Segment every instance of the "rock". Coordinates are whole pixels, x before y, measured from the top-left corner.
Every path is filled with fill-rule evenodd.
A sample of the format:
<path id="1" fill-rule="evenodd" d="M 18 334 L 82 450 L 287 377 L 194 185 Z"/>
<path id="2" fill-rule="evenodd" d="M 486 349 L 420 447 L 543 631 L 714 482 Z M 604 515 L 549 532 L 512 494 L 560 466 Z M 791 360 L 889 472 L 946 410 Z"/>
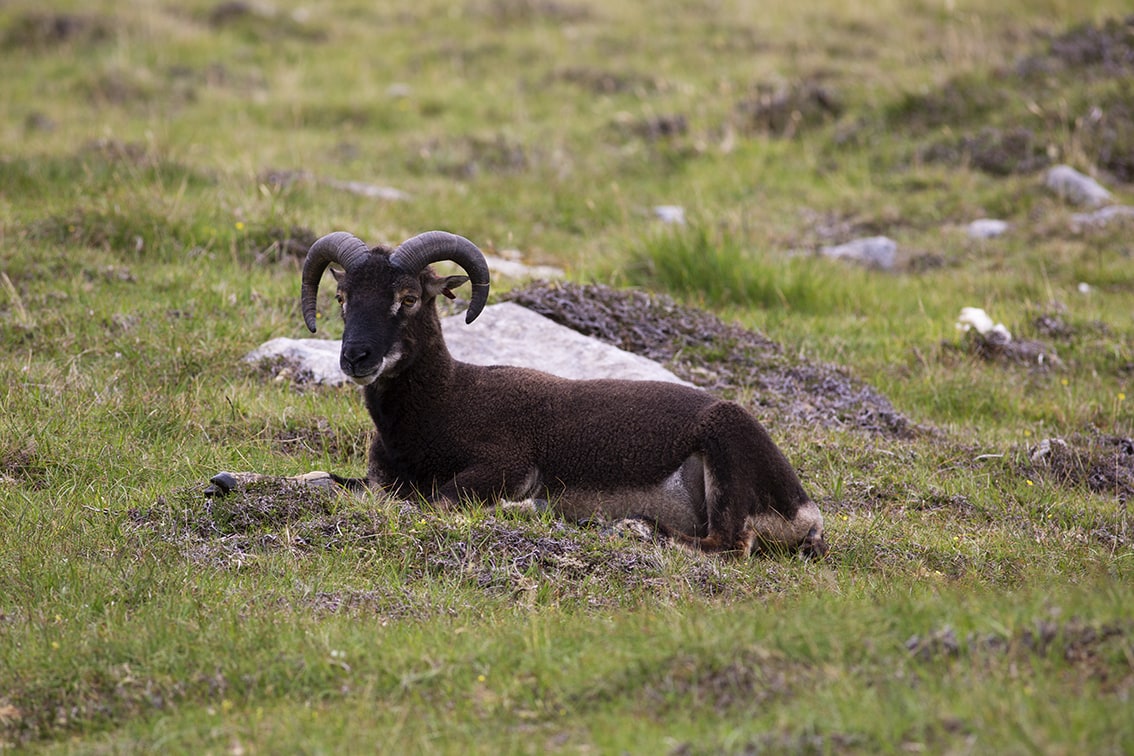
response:
<path id="1" fill-rule="evenodd" d="M 1048 170 L 1045 180 L 1045 185 L 1056 194 L 1067 201 L 1079 206 L 1098 207 L 1110 201 L 1111 193 L 1093 179 L 1066 165 L 1057 165 Z"/>
<path id="2" fill-rule="evenodd" d="M 1001 340 L 1006 342 L 1011 340 L 1011 335 L 1007 328 L 1001 323 L 994 323 L 990 316 L 981 308 L 969 307 L 963 307 L 956 323 L 957 328 L 964 332 L 972 330 L 983 336 L 994 335 Z"/>
<path id="3" fill-rule="evenodd" d="M 678 225 L 685 225 L 686 221 L 684 207 L 677 205 L 658 205 L 653 208 L 654 215 L 663 222 Z"/>
<path id="4" fill-rule="evenodd" d="M 534 368 L 567 378 L 601 378 L 610 377 L 687 383 L 656 362 L 609 345 L 560 325 L 519 305 L 510 302 L 488 306 L 473 324 L 465 325 L 463 313 L 441 319 L 443 332 L 450 351 L 456 359 L 482 365 L 503 364 Z M 302 382 L 307 381 L 337 386 L 347 381 L 338 366 L 341 342 L 335 340 L 277 338 L 265 343 L 244 357 L 249 362 L 278 361 Z"/>
<path id="5" fill-rule="evenodd" d="M 1117 220 L 1128 219 L 1134 219 L 1134 206 L 1116 205 L 1105 207 L 1090 213 L 1076 213 L 1071 216 L 1072 227 L 1076 230 L 1080 230 L 1086 227 L 1104 227 Z"/>
<path id="6" fill-rule="evenodd" d="M 971 222 L 967 227 L 966 231 L 968 236 L 973 239 L 988 239 L 997 237 L 1002 235 L 1008 231 L 1010 227 L 1009 223 L 1005 221 L 996 219 L 979 219 Z"/>
<path id="7" fill-rule="evenodd" d="M 562 279 L 565 275 L 563 270 L 554 266 L 540 265 L 529 265 L 518 259 L 516 254 L 508 257 L 502 257 L 486 254 L 485 258 L 494 276 L 498 275 L 513 279 L 522 280 L 547 279 Z"/>
<path id="8" fill-rule="evenodd" d="M 892 270 L 896 262 L 897 243 L 888 237 L 882 236 L 876 236 L 853 240 L 844 244 L 833 246 L 826 246 L 821 249 L 821 253 L 827 257 L 855 262 L 883 270 Z"/>
<path id="9" fill-rule="evenodd" d="M 283 377 L 290 377 L 300 383 L 312 382 L 329 385 L 338 385 L 344 383 L 346 379 L 339 366 L 340 341 L 314 338 L 298 339 L 280 337 L 271 340 L 245 355 L 244 360 L 250 363 L 261 363 L 266 362 L 279 364 Z M 282 371 L 291 371 L 289 375 Z"/>
<path id="10" fill-rule="evenodd" d="M 402 201 L 410 199 L 410 195 L 396 188 L 371 184 L 359 181 L 347 181 L 335 179 L 323 179 L 322 183 L 330 187 L 365 197 L 390 201 Z"/>

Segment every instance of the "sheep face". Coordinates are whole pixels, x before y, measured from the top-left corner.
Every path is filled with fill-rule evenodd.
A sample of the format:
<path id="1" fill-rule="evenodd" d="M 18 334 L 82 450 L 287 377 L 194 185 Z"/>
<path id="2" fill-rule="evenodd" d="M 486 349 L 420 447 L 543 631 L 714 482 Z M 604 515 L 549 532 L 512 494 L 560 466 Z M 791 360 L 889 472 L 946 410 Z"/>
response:
<path id="1" fill-rule="evenodd" d="M 388 379 L 397 376 L 405 366 L 411 352 L 405 345 L 405 335 L 410 322 L 419 317 L 435 317 L 434 301 L 438 293 L 453 298 L 452 290 L 468 280 L 467 276 L 438 276 L 428 267 L 415 274 L 392 265 L 385 254 L 374 252 L 347 272 L 331 271 L 337 282 L 336 295 L 344 322 L 340 366 L 345 375 L 359 385 L 368 385 L 379 379 Z"/>
<path id="2" fill-rule="evenodd" d="M 488 298 L 489 274 L 484 256 L 474 244 L 465 238 L 442 231 L 431 231 L 411 238 L 393 250 L 382 246 L 371 248 L 348 232 L 335 232 L 318 239 L 309 250 L 303 264 L 301 303 L 304 321 L 313 334 L 317 327 L 317 297 L 321 276 L 331 263 L 341 266 L 342 271 L 334 273 L 337 283 L 337 296 L 345 323 L 340 365 L 345 375 L 358 384 L 370 385 L 380 378 L 391 378 L 401 372 L 412 358 L 405 340 L 412 323 L 438 319 L 432 302 L 439 293 L 453 298 L 451 289 L 471 279 L 473 291 L 465 322 L 472 322 L 483 308 Z M 453 261 L 470 275 L 439 277 L 428 268 L 429 264 L 444 260 Z"/>

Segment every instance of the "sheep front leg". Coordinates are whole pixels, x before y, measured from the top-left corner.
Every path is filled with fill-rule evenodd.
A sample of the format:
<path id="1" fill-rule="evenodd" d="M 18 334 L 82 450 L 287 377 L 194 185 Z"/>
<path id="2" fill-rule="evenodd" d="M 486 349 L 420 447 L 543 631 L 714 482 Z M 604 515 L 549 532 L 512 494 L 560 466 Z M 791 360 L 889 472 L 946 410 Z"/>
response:
<path id="1" fill-rule="evenodd" d="M 355 492 L 367 490 L 368 486 L 366 479 L 356 478 L 345 478 L 328 472 L 318 471 L 292 476 L 277 476 L 248 472 L 230 472 L 224 471 L 213 476 L 205 490 L 205 495 L 209 497 L 224 496 L 237 487 L 243 487 L 259 481 L 274 480 L 281 480 L 303 485 L 307 485 L 331 489 L 340 487 Z"/>
<path id="2" fill-rule="evenodd" d="M 539 471 L 535 468 L 521 465 L 507 468 L 498 464 L 488 463 L 468 467 L 444 483 L 437 481 L 433 493 L 426 497 L 431 503 L 444 505 L 467 501 L 507 503 L 529 499 L 539 488 Z M 539 502 L 532 502 L 535 508 L 540 508 Z"/>

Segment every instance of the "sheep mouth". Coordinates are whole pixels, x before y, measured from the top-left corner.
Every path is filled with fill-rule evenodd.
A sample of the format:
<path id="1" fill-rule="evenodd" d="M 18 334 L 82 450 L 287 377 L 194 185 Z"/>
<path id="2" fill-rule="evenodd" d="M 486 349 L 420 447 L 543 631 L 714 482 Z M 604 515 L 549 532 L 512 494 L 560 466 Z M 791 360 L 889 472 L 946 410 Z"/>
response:
<path id="1" fill-rule="evenodd" d="M 379 369 L 364 375 L 348 375 L 349 380 L 360 386 L 366 386 L 374 382 L 378 377 L 381 371 Z"/>

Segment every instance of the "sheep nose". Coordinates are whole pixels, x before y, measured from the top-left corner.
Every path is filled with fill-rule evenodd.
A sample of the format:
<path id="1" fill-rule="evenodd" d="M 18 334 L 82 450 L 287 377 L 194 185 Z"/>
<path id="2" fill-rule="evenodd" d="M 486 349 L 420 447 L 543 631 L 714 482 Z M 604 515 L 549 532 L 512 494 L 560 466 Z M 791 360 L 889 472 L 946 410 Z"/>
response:
<path id="1" fill-rule="evenodd" d="M 344 373 L 350 374 L 354 374 L 355 369 L 365 363 L 370 354 L 370 350 L 365 345 L 344 343 L 341 353 L 340 365 Z"/>

